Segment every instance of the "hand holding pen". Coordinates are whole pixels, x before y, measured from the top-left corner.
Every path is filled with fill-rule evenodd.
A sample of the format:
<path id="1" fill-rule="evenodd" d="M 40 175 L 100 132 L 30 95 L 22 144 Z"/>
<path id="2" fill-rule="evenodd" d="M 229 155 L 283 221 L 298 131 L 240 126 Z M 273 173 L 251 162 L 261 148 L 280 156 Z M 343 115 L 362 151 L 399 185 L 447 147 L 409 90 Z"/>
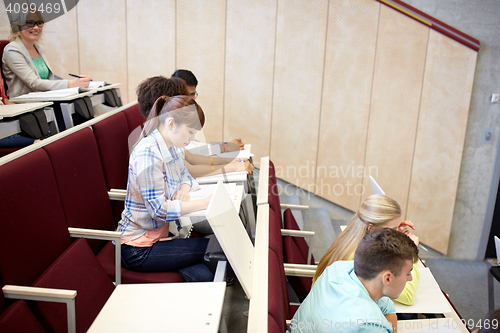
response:
<path id="1" fill-rule="evenodd" d="M 86 88 L 88 87 L 91 80 L 90 76 L 82 75 L 68 74 L 71 76 L 76 78 L 68 81 L 68 88 L 79 87 Z"/>

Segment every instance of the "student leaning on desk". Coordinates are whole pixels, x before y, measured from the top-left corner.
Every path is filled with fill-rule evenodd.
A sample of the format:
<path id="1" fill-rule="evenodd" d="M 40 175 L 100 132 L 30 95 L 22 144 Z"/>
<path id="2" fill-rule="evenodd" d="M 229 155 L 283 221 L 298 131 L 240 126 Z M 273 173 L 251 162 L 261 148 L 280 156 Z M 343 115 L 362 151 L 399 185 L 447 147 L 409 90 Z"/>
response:
<path id="1" fill-rule="evenodd" d="M 42 16 L 39 12 L 32 12 L 23 13 L 22 11 L 18 13 L 13 12 L 10 14 L 11 32 L 9 38 L 11 41 L 4 49 L 2 60 L 3 71 L 8 88 L 7 95 L 12 98 L 35 91 L 44 91 L 62 89 L 76 87 L 88 87 L 91 78 L 87 76 L 83 76 L 72 80 L 56 80 L 48 62 L 38 42 L 39 42 L 43 32 L 44 20 Z"/>
<path id="2" fill-rule="evenodd" d="M 339 260 L 352 260 L 354 257 L 354 253 L 365 233 L 372 229 L 389 228 L 397 230 L 404 233 L 412 239 L 418 247 L 419 242 L 419 238 L 407 230 L 409 228 L 416 229 L 411 221 L 401 221 L 401 210 L 400 206 L 395 200 L 384 195 L 371 195 L 362 204 L 359 210 L 353 217 L 346 228 L 335 240 L 320 261 L 316 270 L 313 280 L 313 284 L 325 270 L 330 265 Z M 412 280 L 407 283 L 403 291 L 395 301 L 405 305 L 411 305 L 415 302 L 416 292 L 418 287 L 420 275 L 418 269 L 418 264 L 416 261 L 413 266 L 412 275 Z"/>
<path id="3" fill-rule="evenodd" d="M 138 97 L 139 109 L 142 115 L 146 118 L 148 117 L 153 105 L 158 98 L 162 96 L 167 96 L 169 97 L 181 95 L 189 95 L 187 90 L 185 80 L 175 77 L 168 78 L 161 76 L 155 76 L 147 79 L 140 83 L 136 90 Z M 185 160 L 187 168 L 192 176 L 196 178 L 209 175 L 219 174 L 225 172 L 231 172 L 244 171 L 251 173 L 253 169 L 253 165 L 248 160 L 244 159 L 221 158 L 204 156 L 193 153 L 184 148 L 179 150 Z M 237 151 L 241 147 L 237 144 L 232 142 L 225 144 L 212 145 L 212 150 L 223 151 Z M 234 139 L 235 142 L 240 139 Z"/>
<path id="4" fill-rule="evenodd" d="M 189 201 L 189 190 L 198 184 L 190 175 L 176 147 L 187 146 L 204 124 L 204 115 L 202 110 L 190 96 L 163 97 L 158 98 L 146 122 L 140 139 L 130 157 L 126 200 L 124 210 L 117 231 L 122 232 L 121 241 L 122 260 L 125 267 L 133 271 L 148 272 L 177 271 L 186 281 L 203 282 L 212 281 L 213 275 L 204 263 L 204 256 L 209 238 L 186 238 L 180 239 L 175 236 L 179 229 L 177 222 L 181 215 L 204 209 L 208 206 L 211 196 L 205 199 Z"/>
<path id="5" fill-rule="evenodd" d="M 368 230 L 357 246 L 353 261 L 344 261 L 340 260 L 327 267 L 317 280 L 307 297 L 303 301 L 292 319 L 289 327 L 292 333 L 319 332 L 372 332 L 385 333 L 397 331 L 397 319 L 394 303 L 390 298 L 397 298 L 404 288 L 405 284 L 412 279 L 411 271 L 414 263 L 418 261 L 418 249 L 414 242 L 406 235 L 393 229 L 387 228 L 374 228 Z"/>

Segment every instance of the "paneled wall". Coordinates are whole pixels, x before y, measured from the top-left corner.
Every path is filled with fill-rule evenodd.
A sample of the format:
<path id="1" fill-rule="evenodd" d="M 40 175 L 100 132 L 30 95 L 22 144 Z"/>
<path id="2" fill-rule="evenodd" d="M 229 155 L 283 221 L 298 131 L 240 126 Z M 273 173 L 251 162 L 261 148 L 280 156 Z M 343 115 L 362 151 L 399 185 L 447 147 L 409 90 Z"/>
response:
<path id="1" fill-rule="evenodd" d="M 375 0 L 322 0 L 300 1 L 270 0 L 177 0 L 155 1 L 135 0 L 79 1 L 77 8 L 44 26 L 44 47 L 56 74 L 67 79 L 67 73 L 87 74 L 98 80 L 122 83 L 121 92 L 124 103 L 136 99 L 135 87 L 143 80 L 154 75 L 169 75 L 177 68 L 191 69 L 199 79 L 198 100 L 207 117 L 204 135 L 207 141 L 227 141 L 237 137 L 252 145 L 256 160 L 269 155 L 275 164 L 278 177 L 352 210 L 357 210 L 360 204 L 371 192 L 368 176 L 372 175 L 387 193 L 401 204 L 405 217 L 416 223 L 421 241 L 442 252 L 446 253 L 454 207 L 476 58 L 476 52 Z M 0 11 L 0 36 L 6 38 L 6 15 Z"/>

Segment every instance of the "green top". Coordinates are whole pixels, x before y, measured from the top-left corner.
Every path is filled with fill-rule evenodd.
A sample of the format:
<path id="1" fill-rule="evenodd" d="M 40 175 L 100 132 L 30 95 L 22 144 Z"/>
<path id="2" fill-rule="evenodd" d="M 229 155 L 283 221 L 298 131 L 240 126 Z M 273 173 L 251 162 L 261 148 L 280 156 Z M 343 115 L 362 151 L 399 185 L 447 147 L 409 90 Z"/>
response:
<path id="1" fill-rule="evenodd" d="M 47 79 L 49 76 L 50 71 L 49 70 L 41 55 L 40 54 L 38 59 L 31 57 L 37 71 L 40 76 L 41 79 Z"/>

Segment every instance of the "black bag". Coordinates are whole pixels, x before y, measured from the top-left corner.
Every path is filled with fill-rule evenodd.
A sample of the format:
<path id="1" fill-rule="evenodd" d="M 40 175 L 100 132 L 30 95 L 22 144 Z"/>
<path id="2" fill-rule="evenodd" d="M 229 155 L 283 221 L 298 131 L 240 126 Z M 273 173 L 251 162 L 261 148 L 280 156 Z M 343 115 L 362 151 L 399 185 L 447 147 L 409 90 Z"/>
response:
<path id="1" fill-rule="evenodd" d="M 114 107 L 119 107 L 123 105 L 120 97 L 118 96 L 117 89 L 110 89 L 104 91 L 104 96 L 105 100 L 103 104 L 107 106 Z"/>
<path id="2" fill-rule="evenodd" d="M 44 111 L 40 109 L 23 115 L 19 117 L 19 122 L 21 130 L 21 134 L 24 136 L 35 139 L 40 139 L 48 137 L 50 133 L 49 131 L 47 119 Z"/>
<path id="3" fill-rule="evenodd" d="M 215 235 L 211 235 L 205 252 L 204 259 L 205 265 L 209 268 L 211 272 L 215 274 L 218 262 L 219 261 L 228 261 Z"/>
<path id="4" fill-rule="evenodd" d="M 94 110 L 90 97 L 86 96 L 85 97 L 77 99 L 74 102 L 75 113 L 82 118 L 86 120 L 92 119 L 94 116 Z"/>

